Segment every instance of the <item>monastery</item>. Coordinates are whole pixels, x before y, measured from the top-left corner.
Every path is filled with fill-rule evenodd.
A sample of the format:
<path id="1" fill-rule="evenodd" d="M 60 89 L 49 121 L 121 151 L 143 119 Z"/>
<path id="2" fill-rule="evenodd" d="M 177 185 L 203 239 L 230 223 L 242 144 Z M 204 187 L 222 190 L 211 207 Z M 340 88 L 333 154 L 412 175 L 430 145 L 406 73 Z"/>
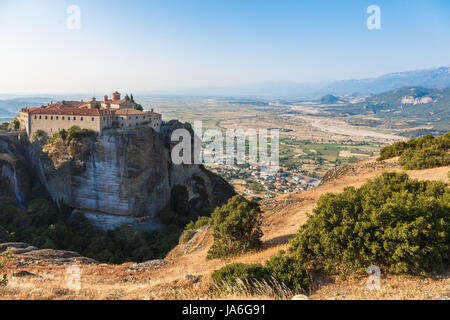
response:
<path id="1" fill-rule="evenodd" d="M 78 126 L 83 129 L 88 129 L 93 130 L 99 133 L 106 129 L 115 128 L 128 128 L 145 126 L 149 126 L 159 132 L 162 119 L 161 115 L 152 111 L 141 111 L 135 108 L 139 105 L 130 99 L 121 99 L 121 95 L 117 91 L 112 94 L 112 99 L 105 95 L 103 101 L 97 101 L 94 97 L 90 102 L 78 101 L 62 101 L 39 107 L 22 109 L 19 113 L 20 128 L 26 131 L 30 137 L 38 130 L 44 132 L 50 136 L 58 132 L 63 129 L 67 130 L 74 125 Z"/>

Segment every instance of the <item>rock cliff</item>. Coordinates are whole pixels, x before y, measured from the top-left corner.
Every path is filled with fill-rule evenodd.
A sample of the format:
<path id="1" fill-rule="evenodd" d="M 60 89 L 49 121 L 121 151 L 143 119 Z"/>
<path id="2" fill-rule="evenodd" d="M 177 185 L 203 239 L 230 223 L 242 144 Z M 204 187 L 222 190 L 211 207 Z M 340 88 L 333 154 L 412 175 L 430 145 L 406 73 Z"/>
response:
<path id="1" fill-rule="evenodd" d="M 131 218 L 135 221 L 157 218 L 159 212 L 169 205 L 171 189 L 177 184 L 186 186 L 189 192 L 191 203 L 194 207 L 214 207 L 223 203 L 235 194 L 233 188 L 223 179 L 207 170 L 201 165 L 176 165 L 172 163 L 170 153 L 172 146 L 170 142 L 170 135 L 173 130 L 185 126 L 176 121 L 165 127 L 160 134 L 151 128 L 140 128 L 128 130 L 110 130 L 95 138 L 85 138 L 68 142 L 60 138 L 50 143 L 43 139 L 38 139 L 32 142 L 17 139 L 10 145 L 23 145 L 23 152 L 16 152 L 13 148 L 0 145 L 3 149 L 0 158 L 3 180 L 18 199 L 26 196 L 24 190 L 28 180 L 21 172 L 27 168 L 22 164 L 28 163 L 32 171 L 51 196 L 59 205 L 63 203 L 80 211 L 88 213 L 126 218 Z M 17 174 L 22 176 L 17 183 Z M 17 154 L 21 155 L 19 160 Z"/>
<path id="2" fill-rule="evenodd" d="M 16 134 L 8 133 L 0 134 L 0 199 L 4 202 L 9 202 L 20 205 L 24 202 L 29 195 L 31 188 L 30 174 L 26 164 L 24 144 L 23 146 L 19 141 L 19 136 Z"/>

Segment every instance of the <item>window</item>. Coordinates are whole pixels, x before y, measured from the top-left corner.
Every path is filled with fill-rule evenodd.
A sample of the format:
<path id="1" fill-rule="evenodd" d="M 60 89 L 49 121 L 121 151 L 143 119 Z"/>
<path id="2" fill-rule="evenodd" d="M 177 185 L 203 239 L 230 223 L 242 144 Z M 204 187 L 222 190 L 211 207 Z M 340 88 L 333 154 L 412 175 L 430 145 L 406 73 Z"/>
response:
<path id="1" fill-rule="evenodd" d="M 73 120 L 76 120 L 76 117 L 73 117 Z"/>
<path id="2" fill-rule="evenodd" d="M 62 116 L 62 120 L 66 119 L 64 118 L 66 117 Z"/>
<path id="3" fill-rule="evenodd" d="M 83 117 L 80 117 L 80 120 L 83 121 Z"/>
<path id="4" fill-rule="evenodd" d="M 53 116 L 52 115 L 50 119 L 53 120 Z"/>
<path id="5" fill-rule="evenodd" d="M 37 116 L 34 116 L 34 119 L 37 119 Z"/>
<path id="6" fill-rule="evenodd" d="M 131 116 L 130 115 L 129 120 L 131 120 Z"/>
<path id="7" fill-rule="evenodd" d="M 49 119 L 47 118 L 49 117 L 45 116 L 45 120 Z"/>
<path id="8" fill-rule="evenodd" d="M 70 117 L 66 118 L 69 120 L 70 120 Z"/>
<path id="9" fill-rule="evenodd" d="M 138 116 L 136 116 L 136 119 L 138 119 Z"/>
<path id="10" fill-rule="evenodd" d="M 58 118 L 60 117 L 56 116 L 56 120 L 58 120 Z"/>
<path id="11" fill-rule="evenodd" d="M 94 117 L 93 118 L 92 116 L 91 121 L 94 121 Z"/>

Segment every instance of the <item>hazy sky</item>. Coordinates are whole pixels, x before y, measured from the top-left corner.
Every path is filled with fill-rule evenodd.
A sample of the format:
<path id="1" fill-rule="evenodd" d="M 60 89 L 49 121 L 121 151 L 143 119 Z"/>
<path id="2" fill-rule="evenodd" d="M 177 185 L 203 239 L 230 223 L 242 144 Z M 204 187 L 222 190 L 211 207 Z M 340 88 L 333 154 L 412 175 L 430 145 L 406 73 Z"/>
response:
<path id="1" fill-rule="evenodd" d="M 194 1 L 184 0 L 127 1 L 61 0 L 0 0 L 0 93 L 95 93 L 99 96 L 116 90 L 140 93 L 163 89 L 203 86 L 212 86 L 289 80 L 303 82 L 370 77 L 392 72 L 450 65 L 450 1 L 416 0 L 402 1 L 388 0 L 354 1 L 316 0 L 312 1 L 214 0 Z M 370 30 L 366 27 L 367 7 L 374 4 L 381 8 L 381 30 Z M 77 5 L 81 10 L 81 29 L 68 30 L 67 21 L 69 15 L 66 11 L 70 5 Z"/>

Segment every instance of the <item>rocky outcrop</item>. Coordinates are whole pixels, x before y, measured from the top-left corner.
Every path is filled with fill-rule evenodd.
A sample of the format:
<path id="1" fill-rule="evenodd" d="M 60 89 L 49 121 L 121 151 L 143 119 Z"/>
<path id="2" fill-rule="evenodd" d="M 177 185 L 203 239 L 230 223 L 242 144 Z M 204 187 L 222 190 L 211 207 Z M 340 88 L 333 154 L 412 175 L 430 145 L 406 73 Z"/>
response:
<path id="1" fill-rule="evenodd" d="M 25 151 L 24 146 L 20 143 L 18 134 L 14 133 L 0 133 L 0 199 L 4 202 L 12 202 L 21 205 L 29 196 L 31 188 L 31 184 L 30 175 L 25 158 Z"/>
<path id="2" fill-rule="evenodd" d="M 23 266 L 31 265 L 37 262 L 42 262 L 51 263 L 57 265 L 71 264 L 75 263 L 84 264 L 98 264 L 98 262 L 93 259 L 84 257 L 75 252 L 70 251 L 47 249 L 40 249 L 25 243 L 14 243 L 4 243 L 0 244 L 0 253 L 9 249 L 14 256 L 18 266 L 22 267 Z"/>
<path id="3" fill-rule="evenodd" d="M 142 271 L 158 269 L 167 265 L 173 264 L 173 261 L 169 260 L 158 259 L 156 260 L 150 260 L 145 262 L 132 264 L 127 269 L 131 271 L 138 271 L 142 272 Z"/>
<path id="4" fill-rule="evenodd" d="M 220 177 L 208 171 L 201 165 L 176 165 L 172 163 L 170 153 L 173 146 L 170 140 L 171 131 L 184 125 L 176 121 L 167 126 L 163 127 L 160 135 L 151 128 L 140 128 L 129 130 L 106 130 L 100 137 L 67 142 L 60 139 L 46 145 L 39 141 L 32 142 L 29 148 L 29 158 L 42 183 L 55 201 L 61 204 L 64 203 L 83 212 L 142 219 L 157 217 L 158 213 L 169 204 L 171 188 L 176 185 L 183 185 L 187 187 L 192 205 L 196 207 L 214 207 L 223 203 L 235 193 L 232 187 Z"/>

